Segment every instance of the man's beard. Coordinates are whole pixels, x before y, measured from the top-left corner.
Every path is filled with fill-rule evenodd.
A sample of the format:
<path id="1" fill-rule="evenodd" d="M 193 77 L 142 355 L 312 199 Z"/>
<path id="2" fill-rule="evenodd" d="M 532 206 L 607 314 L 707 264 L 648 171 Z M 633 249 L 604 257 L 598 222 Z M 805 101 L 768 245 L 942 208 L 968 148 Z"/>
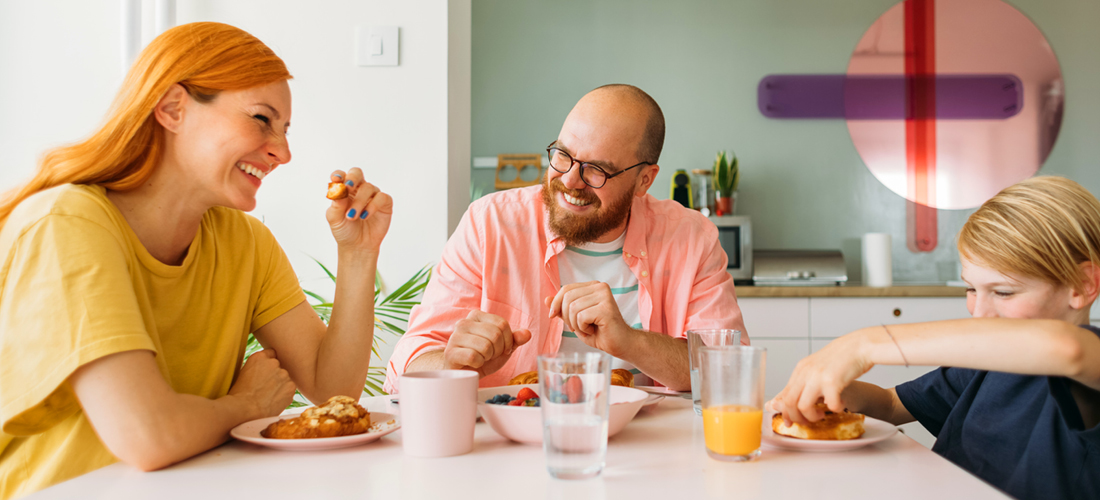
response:
<path id="1" fill-rule="evenodd" d="M 560 179 L 553 179 L 543 185 L 542 197 L 548 211 L 550 229 L 561 238 L 569 247 L 594 241 L 623 223 L 629 217 L 633 194 L 633 190 L 626 191 L 622 197 L 614 201 L 606 207 L 602 207 L 599 198 L 589 191 L 579 191 L 566 188 Z M 584 201 L 591 201 L 592 213 L 583 215 L 576 215 L 559 206 L 555 195 L 558 191 Z"/>

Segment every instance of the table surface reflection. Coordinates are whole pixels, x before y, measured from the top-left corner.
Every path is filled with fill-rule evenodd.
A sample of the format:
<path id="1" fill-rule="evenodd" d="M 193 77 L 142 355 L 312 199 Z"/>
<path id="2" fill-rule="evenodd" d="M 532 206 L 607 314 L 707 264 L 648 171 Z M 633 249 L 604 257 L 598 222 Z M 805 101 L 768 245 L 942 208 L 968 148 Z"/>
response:
<path id="1" fill-rule="evenodd" d="M 704 450 L 702 420 L 693 413 L 690 400 L 672 396 L 644 411 L 609 442 L 606 468 L 600 478 L 580 481 L 555 480 L 547 474 L 541 447 L 517 444 L 500 437 L 486 423 L 477 423 L 474 452 L 458 457 L 426 459 L 403 456 L 400 430 L 373 443 L 349 449 L 313 452 L 283 452 L 235 441 L 160 471 L 143 473 L 120 462 L 29 496 L 33 499 L 72 498 L 126 499 L 355 498 L 419 499 L 506 498 L 592 499 L 637 497 L 772 499 L 789 498 L 881 498 L 904 499 L 953 498 L 1007 498 L 1003 494 L 900 433 L 886 441 L 859 450 L 836 453 L 804 453 L 783 451 L 765 446 L 761 458 L 751 463 L 722 463 L 709 458 Z M 388 397 L 372 397 L 361 401 L 370 411 L 398 413 Z"/>

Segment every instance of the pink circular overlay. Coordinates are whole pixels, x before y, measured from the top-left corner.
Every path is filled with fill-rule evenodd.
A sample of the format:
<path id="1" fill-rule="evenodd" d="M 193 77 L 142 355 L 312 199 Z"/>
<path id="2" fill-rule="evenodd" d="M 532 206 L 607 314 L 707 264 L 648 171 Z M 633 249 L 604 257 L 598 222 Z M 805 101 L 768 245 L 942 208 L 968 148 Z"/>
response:
<path id="1" fill-rule="evenodd" d="M 845 87 L 845 118 L 854 146 L 872 174 L 890 190 L 917 204 L 940 209 L 964 209 L 976 207 L 1007 186 L 1034 175 L 1048 157 L 1060 129 L 1064 99 L 1063 81 L 1057 58 L 1042 33 L 1027 17 L 1001 0 L 907 0 L 892 7 L 869 28 L 858 43 L 849 62 Z M 867 112 L 875 103 L 898 112 Z"/>

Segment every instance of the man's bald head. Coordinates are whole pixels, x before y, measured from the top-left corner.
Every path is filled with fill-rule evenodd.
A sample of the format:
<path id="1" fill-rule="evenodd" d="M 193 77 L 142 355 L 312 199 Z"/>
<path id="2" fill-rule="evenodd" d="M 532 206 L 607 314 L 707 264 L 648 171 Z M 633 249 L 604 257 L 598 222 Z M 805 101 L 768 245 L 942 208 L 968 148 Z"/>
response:
<path id="1" fill-rule="evenodd" d="M 577 109 L 583 105 L 595 105 L 620 115 L 635 118 L 639 121 L 640 128 L 637 132 L 637 153 L 638 160 L 657 165 L 663 146 L 665 132 L 665 124 L 663 114 L 659 106 L 653 98 L 636 86 L 624 84 L 609 84 L 597 88 L 585 95 L 577 105 Z"/>

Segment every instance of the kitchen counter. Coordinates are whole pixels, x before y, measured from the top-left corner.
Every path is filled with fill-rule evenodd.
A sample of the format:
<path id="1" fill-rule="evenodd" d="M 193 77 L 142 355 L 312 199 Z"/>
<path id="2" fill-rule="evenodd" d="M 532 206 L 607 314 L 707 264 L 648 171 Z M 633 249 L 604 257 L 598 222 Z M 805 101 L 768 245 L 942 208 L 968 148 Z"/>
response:
<path id="1" fill-rule="evenodd" d="M 962 287 L 935 285 L 903 285 L 887 287 L 872 287 L 853 285 L 843 286 L 736 286 L 736 293 L 738 297 L 908 297 L 966 297 L 966 288 Z"/>
<path id="2" fill-rule="evenodd" d="M 643 411 L 622 432 L 608 441 L 607 465 L 600 477 L 582 481 L 555 480 L 546 473 L 542 447 L 508 442 L 483 422 L 476 425 L 474 451 L 463 456 L 430 459 L 406 457 L 402 451 L 400 430 L 370 444 L 352 448 L 315 452 L 284 452 L 235 441 L 157 472 L 143 473 L 124 464 L 115 464 L 25 497 L 31 499 L 230 499 L 261 498 L 266 500 L 327 498 L 430 499 L 544 498 L 549 499 L 662 498 L 727 498 L 750 499 L 822 498 L 890 498 L 895 500 L 944 498 L 1005 499 L 1005 495 L 900 433 L 882 442 L 853 451 L 833 453 L 791 452 L 765 447 L 759 460 L 749 463 L 727 463 L 710 459 L 705 452 L 702 419 L 694 414 L 689 399 L 669 396 L 652 409 Z M 368 410 L 392 413 L 397 411 L 386 396 L 363 399 Z"/>

